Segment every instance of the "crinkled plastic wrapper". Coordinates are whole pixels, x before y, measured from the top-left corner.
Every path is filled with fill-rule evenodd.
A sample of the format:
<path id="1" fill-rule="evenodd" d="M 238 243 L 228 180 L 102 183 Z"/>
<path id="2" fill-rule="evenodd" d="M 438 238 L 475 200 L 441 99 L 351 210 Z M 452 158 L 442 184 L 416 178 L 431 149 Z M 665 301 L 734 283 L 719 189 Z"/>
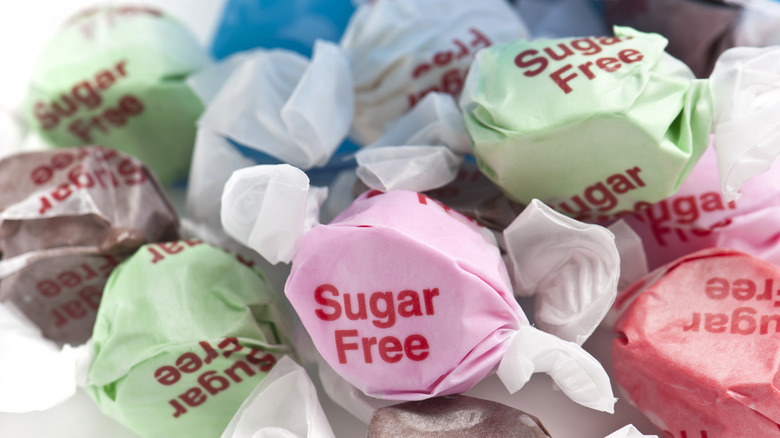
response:
<path id="1" fill-rule="evenodd" d="M 0 161 L 0 186 L 5 188 L 0 194 L 0 299 L 10 301 L 41 329 L 43 336 L 60 343 L 81 344 L 90 337 L 104 284 L 112 270 L 144 243 L 178 239 L 178 217 L 153 175 L 140 161 L 113 150 L 100 147 L 81 147 L 60 151 L 31 152 L 12 155 Z"/>
<path id="2" fill-rule="evenodd" d="M 241 258 L 197 239 L 146 245 L 113 272 L 106 287 L 94 330 L 94 360 L 90 368 L 86 389 L 103 412 L 145 438 L 180 436 L 211 438 L 220 436 L 246 398 L 280 358 L 290 352 L 286 319 L 278 306 L 278 297 L 264 277 Z"/>
<path id="3" fill-rule="evenodd" d="M 641 411 L 662 430 L 675 438 L 696 437 L 780 437 L 780 392 L 778 388 L 780 325 L 777 293 L 780 271 L 777 266 L 738 251 L 723 249 L 709 249 L 681 258 L 653 272 L 618 296 L 615 306 L 622 314 L 614 327 L 621 336 L 614 341 L 612 349 L 614 375 L 617 382 Z"/>
<path id="4" fill-rule="evenodd" d="M 48 142 L 56 146 L 103 144 L 139 158 L 153 170 L 164 184 L 186 178 L 195 137 L 195 123 L 204 107 L 183 81 L 189 74 L 208 64 L 209 58 L 188 30 L 168 15 L 154 8 L 135 6 L 102 6 L 85 11 L 69 20 L 42 51 L 34 68 L 23 110 L 27 123 Z"/>
<path id="5" fill-rule="evenodd" d="M 521 41 L 492 47 L 482 51 L 472 67 L 460 103 L 480 168 L 514 200 L 526 204 L 535 196 L 561 212 L 574 217 L 592 213 L 609 214 L 632 208 L 636 201 L 656 202 L 674 193 L 707 146 L 713 117 L 707 82 L 696 80 L 684 64 L 665 53 L 666 40 L 659 35 L 641 33 L 629 28 L 615 28 L 616 36 L 553 40 Z"/>
<path id="6" fill-rule="evenodd" d="M 436 91 L 458 96 L 462 90 L 466 76 L 476 52 L 491 45 L 529 37 L 523 22 L 505 1 L 497 0 L 474 2 L 462 0 L 452 1 L 379 0 L 362 4 L 351 17 L 340 44 L 350 58 L 355 89 L 355 118 L 351 135 L 361 144 L 371 143 L 381 135 L 384 127 L 416 104 L 428 93 Z"/>

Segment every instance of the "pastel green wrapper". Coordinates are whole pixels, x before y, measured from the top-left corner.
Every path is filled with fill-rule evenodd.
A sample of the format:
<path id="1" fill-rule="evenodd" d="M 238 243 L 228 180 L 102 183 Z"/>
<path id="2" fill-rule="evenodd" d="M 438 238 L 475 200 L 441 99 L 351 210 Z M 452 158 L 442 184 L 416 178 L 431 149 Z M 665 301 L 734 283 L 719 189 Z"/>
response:
<path id="1" fill-rule="evenodd" d="M 184 82 L 188 75 L 208 64 L 209 58 L 188 30 L 174 19 L 153 8 L 107 6 L 85 12 L 69 21 L 44 48 L 35 65 L 23 110 L 28 125 L 55 147 L 99 144 L 133 155 L 152 169 L 164 185 L 187 177 L 196 133 L 196 121 L 203 110 L 203 105 Z M 136 101 L 121 101 L 128 95 Z M 81 84 L 87 81 L 92 91 Z M 95 116 L 100 120 L 96 125 L 92 120 Z"/>
<path id="2" fill-rule="evenodd" d="M 182 241 L 143 246 L 130 258 L 118 266 L 109 278 L 98 312 L 93 337 L 95 357 L 89 371 L 87 390 L 103 412 L 145 438 L 178 436 L 212 438 L 220 436 L 243 401 L 282 355 L 290 352 L 285 319 L 276 304 L 277 296 L 260 272 L 239 262 L 236 256 L 199 241 Z M 190 372 L 179 372 L 181 379 L 170 384 L 161 384 L 156 373 L 164 366 L 170 366 L 163 374 L 181 368 Z M 255 374 L 251 375 L 244 369 L 237 369 L 238 382 L 224 371 L 242 360 Z M 218 353 L 207 365 L 208 351 L 203 342 Z M 199 382 L 199 378 L 218 390 L 213 394 Z M 177 419 L 175 403 L 186 409 Z M 200 368 L 192 354 L 182 357 L 189 352 L 200 358 Z M 225 338 L 236 338 L 234 343 Z M 251 352 L 253 359 L 246 359 Z"/>
<path id="3" fill-rule="evenodd" d="M 616 199 L 612 200 L 596 188 L 589 192 L 594 202 L 583 201 L 591 209 L 607 215 L 634 208 L 636 201 L 656 202 L 674 193 L 707 147 L 713 117 L 707 81 L 697 80 L 685 65 L 664 52 L 667 42 L 661 35 L 638 32 L 630 28 L 615 27 L 615 35 L 621 40 L 610 45 L 599 44 L 602 51 L 588 55 L 582 53 L 595 51 L 586 40 L 576 43 L 582 50 L 571 47 L 575 39 L 520 41 L 484 49 L 470 71 L 461 104 L 467 129 L 472 139 L 474 153 L 483 172 L 503 189 L 510 198 L 523 203 L 539 198 L 562 212 L 576 216 L 583 210 L 571 198 L 578 195 L 582 201 L 588 188 L 601 182 L 607 187 L 620 183 L 611 190 Z M 629 48 L 641 53 L 643 59 L 621 64 L 614 72 L 604 71 L 596 65 L 597 59 L 605 57 L 618 58 L 620 52 Z M 545 70 L 533 76 L 523 74 L 538 69 L 539 63 L 524 68 L 516 65 L 516 59 L 528 64 L 539 55 L 550 61 Z M 563 85 L 557 84 L 550 75 L 568 64 L 572 66 L 559 76 L 578 75 Z M 557 54 L 564 53 L 558 44 L 565 44 L 574 53 L 557 62 L 546 55 L 545 47 Z M 641 184 L 633 179 L 609 178 L 636 167 Z M 588 62 L 593 79 L 577 66 Z M 521 58 L 517 57 L 526 50 L 536 50 Z M 565 85 L 571 88 L 569 93 L 564 92 Z"/>

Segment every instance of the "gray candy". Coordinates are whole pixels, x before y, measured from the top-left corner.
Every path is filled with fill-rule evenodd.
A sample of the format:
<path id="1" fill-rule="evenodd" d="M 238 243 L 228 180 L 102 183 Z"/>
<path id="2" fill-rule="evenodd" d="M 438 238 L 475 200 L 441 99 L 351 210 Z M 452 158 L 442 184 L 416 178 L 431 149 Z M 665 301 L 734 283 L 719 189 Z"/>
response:
<path id="1" fill-rule="evenodd" d="M 433 438 L 438 437 L 471 438 L 499 437 L 506 438 L 545 438 L 551 437 L 538 418 L 500 403 L 461 395 L 450 395 L 419 401 L 407 402 L 379 409 L 373 414 L 368 431 L 368 438 L 412 437 Z"/>

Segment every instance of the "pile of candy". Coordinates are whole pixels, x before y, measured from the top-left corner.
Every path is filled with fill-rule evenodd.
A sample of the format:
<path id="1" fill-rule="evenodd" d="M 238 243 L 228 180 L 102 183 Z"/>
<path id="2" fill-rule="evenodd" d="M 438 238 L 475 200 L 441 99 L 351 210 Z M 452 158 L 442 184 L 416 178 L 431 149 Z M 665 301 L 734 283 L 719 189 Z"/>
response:
<path id="1" fill-rule="evenodd" d="M 779 171 L 772 165 L 780 150 L 780 66 L 780 4 L 771 1 L 615 0 L 431 0 L 317 1 L 273 7 L 228 0 L 209 55 L 180 23 L 160 9 L 139 5 L 97 6 L 70 18 L 41 55 L 19 114 L 28 136 L 6 137 L 0 177 L 0 412 L 51 410 L 79 392 L 86 392 L 100 411 L 142 438 L 181 436 L 211 438 L 336 436 L 322 405 L 337 404 L 360 420 L 360 436 L 550 437 L 571 418 L 522 411 L 495 401 L 463 395 L 492 377 L 520 397 L 535 372 L 549 375 L 545 390 L 565 394 L 566 402 L 611 415 L 619 398 L 646 416 L 640 431 L 620 417 L 608 437 L 780 437 L 780 267 Z"/>

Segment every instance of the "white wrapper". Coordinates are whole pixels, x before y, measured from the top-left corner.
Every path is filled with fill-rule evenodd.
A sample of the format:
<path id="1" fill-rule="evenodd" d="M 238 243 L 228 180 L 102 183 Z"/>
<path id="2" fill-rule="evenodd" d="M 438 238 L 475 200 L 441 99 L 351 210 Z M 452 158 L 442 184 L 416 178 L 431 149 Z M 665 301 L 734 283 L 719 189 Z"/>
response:
<path id="1" fill-rule="evenodd" d="M 224 229 L 229 235 L 257 252 L 272 264 L 280 262 L 288 263 L 294 254 L 297 243 L 301 235 L 319 223 L 319 208 L 327 195 L 327 189 L 314 187 L 310 196 L 309 179 L 301 169 L 286 165 L 260 165 L 241 169 L 233 173 L 225 186 L 221 202 L 221 218 Z"/>
<path id="2" fill-rule="evenodd" d="M 657 435 L 644 435 L 640 432 L 632 425 L 628 425 L 612 433 L 604 438 L 658 438 Z"/>
<path id="3" fill-rule="evenodd" d="M 22 149 L 23 129 L 21 121 L 16 116 L 1 105 L 0 106 L 0 158 L 7 155 L 17 152 Z"/>
<path id="4" fill-rule="evenodd" d="M 214 96 L 199 122 L 200 126 L 206 127 L 222 136 L 305 170 L 319 166 L 324 166 L 347 135 L 353 114 L 353 93 L 348 64 L 338 45 L 318 40 L 311 60 L 293 52 L 285 50 L 255 51 L 225 68 L 230 73 L 215 96 L 214 89 L 224 72 L 213 72 L 211 86 L 205 79 L 197 85 L 202 97 Z"/>
<path id="5" fill-rule="evenodd" d="M 389 125 L 387 129 L 378 140 L 356 154 L 358 166 L 357 175 L 368 187 L 382 191 L 397 190 L 427 191 L 443 186 L 454 180 L 465 155 L 471 151 L 470 140 L 463 124 L 462 115 L 454 99 L 449 95 L 441 93 L 430 93 L 411 110 Z"/>
<path id="6" fill-rule="evenodd" d="M 727 0 L 727 2 L 738 5 L 743 7 L 740 17 L 739 23 L 735 32 L 735 46 L 762 47 L 780 44 L 780 4 L 775 1 L 769 0 Z"/>
<path id="7" fill-rule="evenodd" d="M 538 200 L 534 200 L 504 232 L 505 243 L 511 262 L 509 268 L 513 283 L 515 295 L 522 296 L 536 295 L 535 321 L 540 328 L 561 338 L 581 345 L 598 326 L 611 307 L 617 293 L 620 261 L 612 233 L 600 226 L 585 224 L 558 213 Z"/>
<path id="8" fill-rule="evenodd" d="M 221 436 L 223 438 L 330 438 L 335 436 L 317 397 L 316 389 L 303 368 L 286 355 L 278 362 L 264 379 L 258 384 L 239 409 Z"/>
<path id="9" fill-rule="evenodd" d="M 207 240 L 224 246 L 225 237 L 221 236 L 222 228 L 219 215 L 220 207 L 220 201 L 225 184 L 235 170 L 249 167 L 255 164 L 251 159 L 245 157 L 223 137 L 205 127 L 200 127 L 197 132 L 195 147 L 190 172 L 186 198 L 186 210 L 188 218 L 200 224 L 201 230 L 199 234 L 207 233 L 211 236 L 204 236 Z"/>
<path id="10" fill-rule="evenodd" d="M 10 305 L 0 304 L 0 412 L 12 412 L 19 413 L 45 410 L 61 404 L 72 397 L 76 392 L 77 386 L 83 386 L 86 371 L 91 360 L 91 346 L 90 342 L 74 348 L 69 345 L 60 348 L 53 342 L 45 339 L 37 328 Z"/>
<path id="11" fill-rule="evenodd" d="M 529 326 L 523 326 L 514 334 L 509 347 L 498 367 L 497 374 L 511 394 L 522 388 L 534 372 L 543 372 L 551 376 L 556 385 L 572 400 L 582 405 L 596 410 L 613 413 L 616 400 L 613 396 L 609 377 L 599 362 L 578 345 L 564 340 Z"/>
<path id="12" fill-rule="evenodd" d="M 470 64 L 477 51 L 490 45 L 528 37 L 525 26 L 505 0 L 485 0 L 477 2 L 466 0 L 379 0 L 362 4 L 352 16 L 340 44 L 349 57 L 355 90 L 355 118 L 351 135 L 361 144 L 368 144 L 379 138 L 386 124 L 395 119 L 412 107 L 428 92 L 443 92 L 458 96 Z"/>
<path id="13" fill-rule="evenodd" d="M 713 98 L 715 146 L 717 152 L 722 191 L 727 202 L 737 199 L 740 187 L 751 178 L 769 169 L 773 161 L 780 151 L 780 125 L 776 122 L 780 116 L 780 65 L 777 61 L 780 56 L 780 47 L 760 48 L 737 47 L 724 52 L 717 62 L 710 78 L 710 87 Z"/>

